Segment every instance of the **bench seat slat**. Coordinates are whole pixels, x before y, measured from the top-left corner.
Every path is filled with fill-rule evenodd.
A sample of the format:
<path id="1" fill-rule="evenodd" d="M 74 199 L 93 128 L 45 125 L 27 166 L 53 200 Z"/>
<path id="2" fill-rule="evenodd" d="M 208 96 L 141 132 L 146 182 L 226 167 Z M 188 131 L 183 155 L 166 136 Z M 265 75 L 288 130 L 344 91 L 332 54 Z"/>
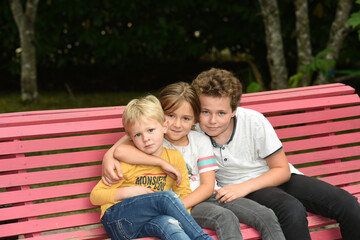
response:
<path id="1" fill-rule="evenodd" d="M 50 235 L 38 236 L 30 239 L 35 240 L 62 240 L 66 239 L 73 240 L 87 239 L 96 240 L 105 239 L 109 239 L 103 227 L 99 227 L 97 228 L 87 229 L 83 229 L 75 231 L 60 233 Z M 156 238 L 143 238 L 143 240 L 147 240 L 154 239 L 158 239 Z"/>
<path id="2" fill-rule="evenodd" d="M 342 239 L 340 231 L 341 230 L 337 227 L 338 228 L 334 228 L 328 229 L 320 230 L 312 232 L 310 232 L 311 239 L 314 240 L 338 240 Z"/>

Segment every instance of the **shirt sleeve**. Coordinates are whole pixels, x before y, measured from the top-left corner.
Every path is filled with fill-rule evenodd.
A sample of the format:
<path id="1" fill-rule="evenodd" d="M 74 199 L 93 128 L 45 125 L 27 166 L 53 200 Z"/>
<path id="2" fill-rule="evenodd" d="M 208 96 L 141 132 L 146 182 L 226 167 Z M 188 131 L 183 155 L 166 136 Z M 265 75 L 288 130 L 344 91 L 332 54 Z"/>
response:
<path id="1" fill-rule="evenodd" d="M 114 201 L 116 190 L 121 184 L 121 182 L 110 187 L 106 185 L 100 180 L 97 184 L 93 189 L 90 194 L 90 200 L 93 205 L 98 206 L 105 205 L 103 204 L 113 203 Z"/>
<path id="2" fill-rule="evenodd" d="M 98 206 L 99 206 L 111 203 L 115 203 L 114 198 L 115 200 L 115 195 L 117 188 L 120 188 L 124 186 L 124 180 L 122 180 L 116 184 L 112 184 L 112 186 L 108 186 L 103 183 L 101 179 L 90 193 L 90 200 L 93 205 Z M 124 176 L 126 176 L 129 171 L 129 166 L 131 165 L 124 163 L 120 162 L 122 171 Z"/>
<path id="3" fill-rule="evenodd" d="M 260 157 L 264 159 L 268 157 L 276 152 L 280 149 L 282 148 L 282 144 L 275 131 L 273 127 L 270 123 L 265 117 L 264 115 L 260 114 L 259 113 L 257 120 L 253 121 L 255 125 L 255 132 L 254 144 L 256 148 L 257 153 Z"/>
<path id="4" fill-rule="evenodd" d="M 198 142 L 197 147 L 198 145 L 199 151 L 199 157 L 197 161 L 197 165 L 199 170 L 199 174 L 209 171 L 217 170 L 219 168 L 218 167 L 215 156 L 214 156 L 212 147 L 211 142 L 209 138 L 205 136 L 201 136 L 201 142 Z"/>

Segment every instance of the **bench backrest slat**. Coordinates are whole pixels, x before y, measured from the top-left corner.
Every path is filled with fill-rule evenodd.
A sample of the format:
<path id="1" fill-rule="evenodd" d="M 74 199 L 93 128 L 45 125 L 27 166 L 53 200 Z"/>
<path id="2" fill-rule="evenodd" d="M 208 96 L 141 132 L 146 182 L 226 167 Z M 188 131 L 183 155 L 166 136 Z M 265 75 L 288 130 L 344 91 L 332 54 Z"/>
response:
<path id="1" fill-rule="evenodd" d="M 77 167 L 60 169 L 56 170 L 43 171 L 20 173 L 16 174 L 12 174 L 0 176 L 0 188 L 7 187 L 11 187 L 24 186 L 36 184 L 42 184 L 50 182 L 54 182 L 67 181 L 81 179 L 91 178 L 98 177 L 101 173 L 101 166 L 95 165 L 96 166 Z"/>
<path id="2" fill-rule="evenodd" d="M 61 136 L 56 138 L 44 139 L 37 139 L 24 141 L 4 142 L 0 142 L 0 154 L 16 154 L 25 153 L 46 151 L 67 149 L 86 148 L 86 147 L 101 146 L 111 145 L 115 143 L 125 133 L 111 133 L 101 134 L 73 136 L 67 137 Z"/>
<path id="3" fill-rule="evenodd" d="M 77 183 L 73 183 L 48 187 L 34 188 L 25 190 L 17 191 L 18 190 L 3 192 L 0 193 L 0 205 L 10 204 L 24 202 L 29 202 L 34 201 L 45 200 L 55 198 L 63 198 L 76 195 L 89 194 L 93 187 L 97 184 L 98 180 L 89 181 Z"/>

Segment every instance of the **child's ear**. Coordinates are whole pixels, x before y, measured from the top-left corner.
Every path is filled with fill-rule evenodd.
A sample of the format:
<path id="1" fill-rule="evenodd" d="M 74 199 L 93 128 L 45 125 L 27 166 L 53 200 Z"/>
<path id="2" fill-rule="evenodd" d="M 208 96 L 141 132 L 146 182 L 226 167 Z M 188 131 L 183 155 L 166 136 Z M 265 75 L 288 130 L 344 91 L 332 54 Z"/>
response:
<path id="1" fill-rule="evenodd" d="M 126 136 L 127 136 L 130 141 L 132 141 L 132 139 L 129 134 L 130 133 L 127 133 L 126 131 L 124 132 Z"/>
<path id="2" fill-rule="evenodd" d="M 238 109 L 236 109 L 232 112 L 232 116 L 233 118 L 236 114 L 236 110 Z"/>
<path id="3" fill-rule="evenodd" d="M 168 129 L 169 125 L 169 120 L 165 120 L 163 125 L 164 129 L 164 133 L 166 133 Z"/>

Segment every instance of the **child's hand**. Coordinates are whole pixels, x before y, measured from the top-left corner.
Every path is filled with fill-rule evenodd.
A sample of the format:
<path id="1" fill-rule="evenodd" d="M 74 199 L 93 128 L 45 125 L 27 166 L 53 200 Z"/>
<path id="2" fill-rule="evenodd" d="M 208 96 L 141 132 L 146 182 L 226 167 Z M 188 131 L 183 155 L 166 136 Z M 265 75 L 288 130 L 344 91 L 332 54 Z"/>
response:
<path id="1" fill-rule="evenodd" d="M 181 173 L 177 167 L 173 165 L 166 161 L 162 161 L 161 165 L 160 166 L 165 173 L 175 180 L 176 180 L 176 185 L 178 186 L 180 185 L 182 180 L 182 176 Z"/>
<path id="2" fill-rule="evenodd" d="M 232 201 L 238 198 L 246 196 L 248 193 L 249 195 L 249 191 L 246 190 L 246 186 L 242 183 L 238 184 L 234 184 L 228 185 L 222 188 L 215 190 L 216 194 L 215 199 L 217 199 L 220 201 L 218 202 L 223 202 L 227 203 Z"/>
<path id="3" fill-rule="evenodd" d="M 102 180 L 104 184 L 110 186 L 113 184 L 118 183 L 121 179 L 122 181 L 123 177 L 120 162 L 113 158 L 111 162 L 108 158 L 107 162 L 104 157 L 102 168 Z M 116 174 L 115 172 L 116 170 Z"/>

